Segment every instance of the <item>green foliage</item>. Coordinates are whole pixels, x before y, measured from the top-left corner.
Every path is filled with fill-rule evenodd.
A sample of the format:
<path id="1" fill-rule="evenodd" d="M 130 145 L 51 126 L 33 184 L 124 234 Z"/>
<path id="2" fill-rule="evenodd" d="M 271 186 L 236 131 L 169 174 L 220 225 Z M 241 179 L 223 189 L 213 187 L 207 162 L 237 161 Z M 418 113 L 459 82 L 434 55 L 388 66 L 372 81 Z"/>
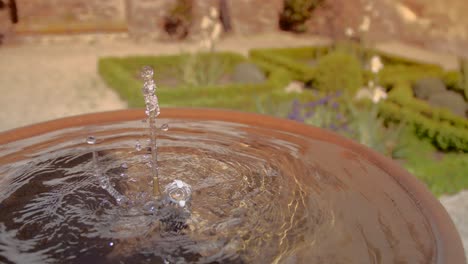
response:
<path id="1" fill-rule="evenodd" d="M 461 89 L 464 93 L 466 99 L 468 99 L 468 60 L 463 60 L 462 63 L 462 74 L 463 74 L 461 87 L 460 91 Z"/>
<path id="2" fill-rule="evenodd" d="M 390 121 L 404 121 L 410 125 L 417 136 L 422 139 L 429 139 L 434 145 L 443 150 L 451 150 L 468 151 L 468 130 L 454 126 L 447 122 L 437 121 L 425 115 L 410 108 L 404 107 L 392 101 L 384 101 L 381 106 L 381 114 Z"/>
<path id="3" fill-rule="evenodd" d="M 98 60 L 98 71 L 100 75 L 108 85 L 110 87 L 116 90 L 122 99 L 126 100 L 130 108 L 131 107 L 140 107 L 144 106 L 144 99 L 141 91 L 140 84 L 137 80 L 130 75 L 127 70 L 122 67 L 119 63 L 121 59 L 115 58 L 103 58 Z"/>
<path id="4" fill-rule="evenodd" d="M 182 64 L 180 76 L 183 83 L 190 86 L 208 86 L 217 84 L 228 69 L 225 61 L 218 56 L 214 54 L 204 54 L 196 53 L 189 56 L 187 60 Z"/>
<path id="5" fill-rule="evenodd" d="M 448 71 L 446 72 L 445 72 L 442 78 L 444 82 L 450 89 L 455 90 L 463 91 L 462 87 L 463 77 L 460 71 Z"/>
<path id="6" fill-rule="evenodd" d="M 415 135 L 411 130 L 405 130 L 402 134 L 401 141 L 402 149 L 401 154 L 404 159 L 404 167 L 410 172 L 426 183 L 430 190 L 437 196 L 444 194 L 452 194 L 464 189 L 468 189 L 468 177 L 466 177 L 466 169 L 468 166 L 468 154 L 455 152 L 447 153 L 440 152 L 434 147 L 430 141 L 426 140 L 422 140 Z"/>
<path id="7" fill-rule="evenodd" d="M 401 84 L 397 84 L 392 90 L 389 95 L 389 99 L 387 100 L 401 107 L 408 109 L 436 122 L 445 123 L 457 128 L 464 129 L 468 130 L 468 120 L 462 117 L 457 116 L 452 114 L 449 110 L 441 108 L 437 108 L 432 106 L 421 100 L 414 98 L 412 92 L 410 85 L 407 83 L 403 83 Z"/>
<path id="8" fill-rule="evenodd" d="M 383 78 L 383 86 L 390 86 L 401 79 L 405 81 L 410 80 L 417 80 L 422 77 L 429 76 L 439 76 L 444 73 L 441 68 L 435 65 L 429 65 L 416 62 L 397 56 L 391 55 L 374 50 L 365 50 L 358 46 L 339 44 L 333 48 L 329 46 L 309 46 L 289 48 L 278 48 L 256 49 L 251 50 L 249 54 L 251 58 L 260 61 L 264 61 L 276 66 L 284 69 L 293 76 L 291 78 L 305 82 L 311 82 L 314 76 L 314 67 L 310 66 L 306 62 L 313 60 L 321 59 L 328 54 L 333 52 L 348 53 L 349 56 L 355 56 L 366 53 L 380 56 L 383 62 L 386 66 L 380 73 L 380 78 Z M 373 79 L 373 74 L 368 71 L 363 71 L 363 79 L 367 81 Z"/>
<path id="9" fill-rule="evenodd" d="M 459 71 L 449 71 L 445 72 L 442 78 L 449 89 L 457 92 L 465 96 L 465 100 L 468 100 L 468 61 L 462 61 L 461 64 L 461 70 Z"/>
<path id="10" fill-rule="evenodd" d="M 454 86 L 458 79 L 457 74 L 444 72 L 442 68 L 432 65 L 387 65 L 379 74 L 379 79 L 382 84 L 389 87 L 393 87 L 390 93 L 387 101 L 382 104 L 381 112 L 388 120 L 399 121 L 405 121 L 410 124 L 417 136 L 422 139 L 427 139 L 440 149 L 445 150 L 449 150 L 468 151 L 468 120 L 453 114 L 447 109 L 434 107 L 423 101 L 413 97 L 412 84 L 423 78 L 441 78 L 446 81 L 449 86 Z"/>
<path id="11" fill-rule="evenodd" d="M 361 108 L 363 107 L 357 107 L 355 104 L 348 102 L 347 105 L 348 114 L 350 122 L 350 126 L 354 133 L 352 136 L 353 139 L 368 147 L 389 157 L 396 158 L 400 149 L 400 139 L 401 133 L 405 126 L 405 122 L 400 122 L 400 125 L 389 124 L 386 126 L 384 118 L 379 115 L 379 108 L 380 104 L 373 104 L 369 107 Z"/>
<path id="12" fill-rule="evenodd" d="M 285 56 L 283 52 L 287 53 L 288 49 L 254 49 L 249 52 L 250 57 L 256 62 L 262 62 L 267 65 L 270 65 L 274 67 L 279 67 L 285 70 L 294 79 L 306 82 L 310 80 L 306 79 L 311 76 L 313 71 L 313 68 L 303 63 L 299 63 L 293 58 Z M 307 58 L 307 55 L 314 56 L 309 52 L 308 47 L 304 49 L 299 51 L 300 52 L 293 53 L 293 56 L 301 57 L 301 54 L 305 55 L 301 58 Z M 292 51 L 298 51 L 297 48 Z"/>
<path id="13" fill-rule="evenodd" d="M 402 65 L 399 64 L 395 65 L 387 65 L 380 71 L 378 75 L 379 83 L 384 86 L 392 86 L 397 83 L 408 83 L 412 84 L 417 81 L 423 78 L 427 78 L 431 77 L 440 78 L 444 75 L 444 71 L 441 67 L 432 65 Z"/>
<path id="14" fill-rule="evenodd" d="M 323 2 L 323 0 L 284 0 L 283 10 L 280 14 L 280 19 L 279 24 L 281 29 L 283 30 L 297 32 L 305 32 L 305 23 L 311 16 L 313 11 L 317 6 Z"/>
<path id="15" fill-rule="evenodd" d="M 265 70 L 268 76 L 267 82 L 260 84 L 213 84 L 198 86 L 181 82 L 174 87 L 165 85 L 157 80 L 170 76 L 174 78 L 181 74 L 180 69 L 183 69 L 184 65 L 190 58 L 188 54 L 164 56 L 147 56 L 116 58 L 100 58 L 98 65 L 98 70 L 100 75 L 109 86 L 117 91 L 121 98 L 127 101 L 130 107 L 144 107 L 144 101 L 141 94 L 142 83 L 138 81 L 140 68 L 146 65 L 154 67 L 155 71 L 155 77 L 158 88 L 158 95 L 162 106 L 216 107 L 242 110 L 247 111 L 255 111 L 256 107 L 256 98 L 265 94 L 269 94 L 276 89 L 281 89 L 290 81 L 290 77 L 284 71 L 266 63 L 258 66 Z M 237 63 L 247 61 L 243 56 L 232 53 L 215 53 L 209 56 L 216 56 L 223 61 L 224 68 L 228 73 Z M 202 54 L 199 56 L 208 56 L 208 54 Z"/>
<path id="16" fill-rule="evenodd" d="M 344 52 L 335 51 L 326 55 L 320 60 L 313 73 L 313 77 L 314 85 L 319 89 L 326 92 L 341 91 L 351 94 L 355 94 L 356 91 L 361 88 L 363 83 L 362 70 L 359 62 L 356 57 Z"/>

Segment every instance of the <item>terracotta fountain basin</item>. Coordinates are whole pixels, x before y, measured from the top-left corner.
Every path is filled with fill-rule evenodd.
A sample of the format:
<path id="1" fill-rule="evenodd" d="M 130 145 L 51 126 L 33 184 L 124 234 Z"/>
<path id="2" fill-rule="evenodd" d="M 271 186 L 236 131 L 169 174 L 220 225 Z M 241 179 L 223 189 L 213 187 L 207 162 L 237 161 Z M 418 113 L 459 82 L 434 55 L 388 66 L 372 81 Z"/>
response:
<path id="1" fill-rule="evenodd" d="M 47 225 L 54 221 L 54 229 L 72 225 L 68 217 L 56 222 L 58 212 L 39 218 L 28 218 L 31 214 L 17 215 L 33 205 L 39 198 L 54 192 L 46 187 L 53 182 L 50 177 L 67 178 L 71 171 L 58 176 L 50 172 L 16 173 L 25 166 L 41 166 L 49 155 L 55 162 L 47 163 L 49 167 L 58 162 L 69 169 L 75 163 L 87 163 L 90 158 L 86 144 L 81 144 L 85 136 L 94 135 L 103 145 L 97 151 L 112 165 L 115 160 L 129 159 L 133 150 L 113 151 L 120 142 L 133 142 L 134 138 L 144 138 L 141 120 L 146 117 L 143 110 L 125 110 L 70 117 L 11 130 L 0 134 L 0 208 L 0 261 L 21 262 L 27 254 L 37 262 L 47 259 L 77 263 L 90 262 L 109 263 L 119 260 L 136 263 L 145 260 L 175 262 L 180 253 L 187 262 L 210 263 L 217 261 L 228 263 L 371 263 L 466 263 L 463 247 L 455 226 L 441 204 L 422 183 L 396 163 L 368 148 L 330 132 L 296 122 L 260 115 L 218 110 L 170 108 L 162 110 L 158 120 L 169 124 L 170 130 L 160 137 L 161 174 L 182 178 L 194 187 L 192 218 L 188 223 L 189 228 L 183 232 L 183 238 L 194 242 L 187 251 L 187 240 L 179 247 L 185 250 L 169 253 L 163 250 L 167 236 L 145 236 L 146 241 L 132 237 L 103 234 L 90 223 L 73 237 L 79 237 L 73 244 L 58 246 L 62 240 L 47 230 Z M 188 169 L 205 176 L 211 172 L 224 182 L 211 181 L 209 176 L 200 180 L 187 174 Z M 244 176 L 229 185 L 230 178 L 222 176 L 237 171 Z M 109 211 L 118 206 L 110 199 L 102 208 Z M 235 224 L 222 218 L 236 219 L 240 209 L 246 210 Z M 64 160 L 56 157 L 67 156 L 68 151 L 80 158 Z M 75 196 L 69 202 L 76 206 L 84 202 Z M 111 223 L 120 228 L 110 232 L 118 233 L 125 229 L 121 223 Z M 225 242 L 197 247 L 208 241 L 221 241 Z M 93 241 L 111 246 L 86 246 Z M 17 185 L 20 177 L 31 177 L 21 185 Z M 202 226 L 212 223 L 216 228 L 207 229 Z M 186 157 L 190 162 L 184 163 L 177 155 Z M 249 207 L 262 212 L 256 216 Z M 22 248 L 21 243 L 29 243 L 29 249 Z M 109 198 L 103 194 L 99 194 L 101 201 Z M 224 213 L 216 212 L 216 207 L 220 207 Z M 155 255 L 147 255 L 149 247 Z M 118 169 L 108 169 L 110 175 Z M 197 148 L 188 145 L 201 143 Z M 25 198 L 29 192 L 33 193 L 30 198 Z M 66 229 L 67 235 L 75 231 Z M 88 236 L 79 236 L 89 231 Z"/>

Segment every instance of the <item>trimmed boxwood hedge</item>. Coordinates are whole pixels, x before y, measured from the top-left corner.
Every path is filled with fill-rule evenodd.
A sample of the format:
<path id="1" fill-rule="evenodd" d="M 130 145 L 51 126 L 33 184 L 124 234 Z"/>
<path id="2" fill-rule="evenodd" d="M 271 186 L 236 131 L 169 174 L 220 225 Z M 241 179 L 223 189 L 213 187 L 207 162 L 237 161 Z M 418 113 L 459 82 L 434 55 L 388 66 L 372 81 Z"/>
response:
<path id="1" fill-rule="evenodd" d="M 423 101 L 413 97 L 410 83 L 407 82 L 396 85 L 389 94 L 389 98 L 381 104 L 381 113 L 386 119 L 394 121 L 404 121 L 412 125 L 417 135 L 423 138 L 428 138 L 439 148 L 445 150 L 456 150 L 468 152 L 468 120 L 464 118 L 456 116 L 446 109 L 433 107 Z"/>
<path id="2" fill-rule="evenodd" d="M 375 54 L 380 56 L 384 64 L 408 66 L 418 66 L 427 65 L 412 61 L 408 59 L 401 57 L 374 50 L 363 50 L 360 46 L 352 47 L 354 46 L 348 47 L 338 46 L 336 49 L 329 46 L 304 46 L 306 47 L 282 48 L 253 49 L 249 52 L 249 56 L 256 59 L 266 61 L 271 64 L 281 67 L 285 69 L 295 76 L 296 79 L 303 81 L 310 81 L 310 77 L 314 76 L 314 67 L 307 65 L 306 61 L 320 58 L 328 54 L 334 50 L 341 50 L 346 49 L 356 54 Z M 430 66 L 438 66 L 434 65 L 428 65 Z"/>
<path id="3" fill-rule="evenodd" d="M 174 87 L 166 87 L 163 85 L 158 85 L 158 95 L 162 106 L 182 106 L 205 107 L 219 107 L 242 110 L 255 110 L 256 106 L 256 97 L 276 89 L 282 88 L 288 84 L 291 79 L 289 74 L 283 70 L 264 62 L 256 64 L 265 71 L 268 77 L 264 83 L 256 84 L 237 84 L 215 85 L 197 87 L 181 84 Z M 187 53 L 182 55 L 160 56 L 141 56 L 117 58 L 118 57 L 107 57 L 99 59 L 98 66 L 99 73 L 106 83 L 111 87 L 116 90 L 119 95 L 128 102 L 129 107 L 144 107 L 144 102 L 141 91 L 142 83 L 138 79 L 138 72 L 144 65 L 149 65 L 155 68 L 155 77 L 157 85 L 158 75 L 171 74 L 170 70 L 179 67 L 190 57 Z M 248 61 L 248 59 L 238 54 L 226 52 L 211 54 L 220 59 L 225 63 L 228 73 L 237 63 Z"/>
<path id="4" fill-rule="evenodd" d="M 453 114 L 447 109 L 433 107 L 421 100 L 414 98 L 412 90 L 413 83 L 422 78 L 433 77 L 442 79 L 451 90 L 468 93 L 468 62 L 462 63 L 464 67 L 462 73 L 455 71 L 445 72 L 440 66 L 431 64 L 424 64 L 373 50 L 362 50 L 356 46 L 354 50 L 366 55 L 375 54 L 380 56 L 385 66 L 378 76 L 379 84 L 391 90 L 389 99 L 382 103 L 381 114 L 389 120 L 399 121 L 404 120 L 413 125 L 417 134 L 421 137 L 427 137 L 438 147 L 445 150 L 451 150 L 468 151 L 468 120 Z M 307 59 L 323 58 L 333 50 L 329 47 L 300 47 L 298 48 L 266 49 L 257 49 L 250 52 L 251 57 L 283 68 L 291 74 L 292 78 L 306 82 L 311 82 L 324 72 L 317 69 L 321 62 L 314 67 L 307 64 Z M 372 75 L 369 71 L 363 71 L 363 80 L 370 80 Z"/>

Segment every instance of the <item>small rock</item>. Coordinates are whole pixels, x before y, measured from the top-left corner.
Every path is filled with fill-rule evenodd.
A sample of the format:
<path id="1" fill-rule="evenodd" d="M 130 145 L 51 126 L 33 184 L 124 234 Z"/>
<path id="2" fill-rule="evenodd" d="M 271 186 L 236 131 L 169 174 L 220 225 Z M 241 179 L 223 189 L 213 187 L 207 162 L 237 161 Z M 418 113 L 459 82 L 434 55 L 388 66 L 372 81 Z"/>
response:
<path id="1" fill-rule="evenodd" d="M 465 117 L 466 113 L 468 109 L 468 105 L 465 101 L 463 96 L 455 92 L 451 91 L 444 91 L 440 92 L 431 94 L 427 101 L 432 106 L 445 108 L 451 110 L 453 113 L 462 117 Z"/>
<path id="2" fill-rule="evenodd" d="M 291 81 L 284 89 L 284 91 L 287 93 L 302 93 L 304 89 L 304 83 L 297 81 Z"/>
<path id="3" fill-rule="evenodd" d="M 316 59 L 310 59 L 312 60 L 308 60 L 306 63 L 307 65 L 311 67 L 315 67 L 318 63 L 318 60 Z"/>
<path id="4" fill-rule="evenodd" d="M 413 89 L 415 96 L 420 99 L 427 100 L 432 94 L 446 91 L 447 90 L 445 85 L 443 81 L 437 78 L 424 78 L 419 80 L 414 84 Z"/>
<path id="5" fill-rule="evenodd" d="M 232 81 L 235 83 L 261 83 L 265 81 L 266 77 L 263 71 L 257 66 L 254 64 L 245 62 L 243 63 L 239 63 L 234 69 L 232 77 Z"/>

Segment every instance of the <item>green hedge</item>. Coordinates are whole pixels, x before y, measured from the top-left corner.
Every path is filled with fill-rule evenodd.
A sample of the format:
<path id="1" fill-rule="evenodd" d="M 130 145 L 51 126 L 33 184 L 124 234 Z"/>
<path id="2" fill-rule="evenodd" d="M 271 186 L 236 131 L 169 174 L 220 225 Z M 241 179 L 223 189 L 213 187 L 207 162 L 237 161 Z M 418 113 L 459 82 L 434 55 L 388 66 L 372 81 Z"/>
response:
<path id="1" fill-rule="evenodd" d="M 291 79 L 288 73 L 267 63 L 262 63 L 259 67 L 265 71 L 268 77 L 266 82 L 259 84 L 238 84 L 212 85 L 200 87 L 196 87 L 182 84 L 175 87 L 167 87 L 158 84 L 158 75 L 162 76 L 165 74 L 177 74 L 173 70 L 183 65 L 189 57 L 188 53 L 183 55 L 163 56 L 149 56 L 127 57 L 122 58 L 108 57 L 99 59 L 98 66 L 99 73 L 106 83 L 115 90 L 123 99 L 127 101 L 130 107 L 144 107 L 144 102 L 141 91 L 142 83 L 138 79 L 138 73 L 142 66 L 148 65 L 155 68 L 155 77 L 158 88 L 157 92 L 162 106 L 183 106 L 206 107 L 219 107 L 242 110 L 255 110 L 256 104 L 255 98 L 262 94 L 271 92 L 272 90 L 282 88 L 288 84 Z M 235 64 L 249 60 L 238 54 L 225 52 L 213 54 L 223 60 L 225 64 L 227 73 L 234 68 Z"/>
<path id="2" fill-rule="evenodd" d="M 432 107 L 425 102 L 413 97 L 410 83 L 405 82 L 397 85 L 393 88 L 387 100 L 382 103 L 381 113 L 387 119 L 395 121 L 405 121 L 412 125 L 415 129 L 416 134 L 422 138 L 426 137 L 432 140 L 435 145 L 444 150 L 453 150 L 468 151 L 468 120 L 457 116 L 445 109 Z"/>
<path id="3" fill-rule="evenodd" d="M 254 49 L 249 52 L 249 56 L 255 61 L 261 61 L 269 65 L 272 65 L 276 67 L 282 68 L 290 74 L 294 79 L 306 82 L 308 77 L 313 74 L 313 68 L 309 66 L 304 63 L 299 63 L 295 60 L 288 57 L 282 54 L 290 49 Z M 300 54 L 305 53 L 303 58 L 307 58 L 307 56 L 312 55 L 306 50 L 298 49 L 294 49 L 294 56 L 301 57 Z"/>
<path id="4" fill-rule="evenodd" d="M 418 99 L 413 97 L 410 85 L 408 84 L 399 85 L 393 89 L 389 96 L 389 100 L 394 102 L 400 105 L 413 110 L 422 114 L 436 121 L 444 122 L 456 127 L 462 128 L 468 130 L 468 119 L 452 114 L 449 110 L 442 108 L 435 107 L 431 106 L 424 101 Z"/>
<path id="5" fill-rule="evenodd" d="M 462 73 L 455 71 L 445 72 L 439 65 L 424 64 L 400 57 L 387 54 L 373 50 L 363 50 L 359 47 L 348 47 L 348 52 L 369 57 L 373 54 L 380 55 L 385 66 L 378 74 L 378 82 L 383 86 L 391 90 L 389 99 L 383 103 L 382 114 L 389 119 L 404 119 L 413 125 L 420 137 L 428 137 L 441 149 L 452 149 L 468 151 L 468 120 L 453 114 L 446 109 L 432 107 L 425 102 L 413 97 L 412 84 L 423 78 L 434 77 L 442 79 L 450 89 L 460 92 L 466 92 L 468 88 L 468 62 L 463 63 L 464 69 Z M 340 72 L 340 70 L 347 69 L 347 65 L 325 70 L 321 61 L 328 59 L 327 54 L 333 53 L 340 52 L 340 47 L 301 47 L 297 48 L 267 49 L 252 50 L 249 55 L 254 58 L 282 68 L 289 72 L 293 78 L 306 82 L 314 82 L 314 80 L 328 79 L 334 80 L 326 77 L 330 74 L 332 76 L 350 75 L 348 71 Z M 308 65 L 305 61 L 318 58 L 322 58 L 315 67 Z M 363 71 L 363 80 L 370 80 L 374 77 L 369 71 Z M 323 80 L 316 83 L 318 88 L 324 88 Z M 338 86 L 346 86 L 340 79 L 336 78 Z M 345 83 L 355 83 L 350 80 Z M 356 71 L 353 75 L 360 75 Z M 337 88 L 331 84 L 332 89 Z M 325 85 L 329 86 L 327 81 Z M 350 85 L 353 87 L 358 85 Z"/>
<path id="6" fill-rule="evenodd" d="M 314 69 L 311 78 L 317 89 L 326 92 L 330 92 L 343 91 L 352 95 L 354 95 L 363 85 L 363 75 L 359 60 L 351 54 L 340 51 L 334 51 L 322 57 Z"/>
<path id="7" fill-rule="evenodd" d="M 379 72 L 378 76 L 380 85 L 388 87 L 391 87 L 399 83 L 408 83 L 412 84 L 420 79 L 430 77 L 443 78 L 444 74 L 444 70 L 440 66 L 430 65 L 403 65 L 399 64 L 393 65 L 385 65 L 385 67 Z"/>
<path id="8" fill-rule="evenodd" d="M 323 70 L 310 66 L 306 61 L 315 60 L 319 60 L 316 66 L 320 66 L 322 59 L 327 59 L 329 53 L 344 53 L 345 50 L 349 57 L 353 55 L 358 59 L 362 61 L 374 54 L 379 55 L 386 66 L 379 75 L 382 82 L 386 86 L 394 83 L 395 77 L 401 80 L 410 81 L 416 80 L 422 76 L 441 76 L 443 73 L 443 69 L 436 65 L 422 64 L 408 59 L 369 49 L 364 50 L 359 46 L 354 46 L 347 44 L 337 45 L 335 47 L 325 46 L 314 47 L 310 46 L 305 47 L 285 48 L 254 49 L 249 52 L 250 57 L 258 61 L 263 61 L 275 66 L 280 67 L 287 71 L 294 79 L 308 83 L 323 79 Z M 368 71 L 364 71 L 360 70 L 360 72 L 355 72 L 355 79 L 366 82 L 372 79 L 373 75 Z M 348 71 L 344 72 L 340 72 L 340 68 L 352 69 L 343 63 L 331 69 L 334 71 L 333 75 L 338 76 L 349 75 Z M 357 85 L 350 84 L 351 88 Z"/>
<path id="9" fill-rule="evenodd" d="M 362 86 L 362 70 L 358 58 L 348 53 L 339 50 L 330 52 L 330 47 L 300 47 L 302 48 L 280 49 L 259 49 L 250 51 L 250 55 L 254 60 L 263 61 L 269 64 L 282 68 L 290 74 L 293 79 L 308 83 L 313 83 L 318 89 L 330 92 L 341 90 L 354 92 Z M 307 60 L 316 60 L 320 58 L 314 68 L 307 64 Z"/>
<path id="10" fill-rule="evenodd" d="M 460 83 L 460 90 L 464 92 L 465 98 L 468 99 L 468 60 L 462 60 L 462 75 L 463 75 L 461 79 L 462 80 Z"/>
<path id="11" fill-rule="evenodd" d="M 386 101 L 381 104 L 381 112 L 384 117 L 390 120 L 399 121 L 405 121 L 413 127 L 416 134 L 417 135 L 422 138 L 429 138 L 438 147 L 443 150 L 457 150 L 467 152 L 468 150 L 468 130 L 452 126 L 452 125 L 446 122 L 438 122 L 418 112 L 400 105 L 391 101 Z"/>

